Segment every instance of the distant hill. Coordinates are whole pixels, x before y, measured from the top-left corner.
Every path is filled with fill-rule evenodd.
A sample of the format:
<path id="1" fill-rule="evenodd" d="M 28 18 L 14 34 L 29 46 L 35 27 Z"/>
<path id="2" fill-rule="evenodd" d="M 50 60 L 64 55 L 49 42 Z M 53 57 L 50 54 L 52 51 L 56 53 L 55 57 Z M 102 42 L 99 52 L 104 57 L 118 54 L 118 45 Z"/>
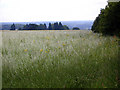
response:
<path id="1" fill-rule="evenodd" d="M 61 22 L 66 25 L 71 29 L 74 27 L 77 27 L 81 29 L 82 30 L 86 30 L 91 29 L 92 25 L 93 25 L 93 21 L 63 21 L 65 22 Z"/>
<path id="2" fill-rule="evenodd" d="M 73 27 L 77 27 L 81 29 L 82 30 L 86 30 L 91 29 L 92 25 L 93 25 L 93 21 L 59 21 L 62 22 L 63 25 L 67 25 L 71 30 Z M 43 21 L 41 22 L 6 22 L 2 23 L 2 28 L 0 28 L 0 30 L 10 30 L 11 25 L 14 23 L 17 29 L 21 28 L 26 24 L 32 23 L 33 24 L 39 24 L 37 25 L 42 24 L 44 24 L 45 23 L 48 27 L 49 23 L 53 23 L 56 21 Z M 57 20 L 57 22 L 58 22 L 58 21 Z"/>

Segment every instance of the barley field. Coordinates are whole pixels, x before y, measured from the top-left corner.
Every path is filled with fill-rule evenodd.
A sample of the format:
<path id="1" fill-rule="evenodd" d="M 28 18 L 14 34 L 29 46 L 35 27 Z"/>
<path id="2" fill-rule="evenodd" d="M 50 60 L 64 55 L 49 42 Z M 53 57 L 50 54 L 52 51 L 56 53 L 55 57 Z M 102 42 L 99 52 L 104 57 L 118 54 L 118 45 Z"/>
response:
<path id="1" fill-rule="evenodd" d="M 72 31 L 74 30 L 68 31 L 57 31 L 51 30 L 53 31 L 3 31 L 2 34 L 2 87 L 5 88 L 118 88 L 119 86 L 118 82 L 119 74 L 119 57 L 118 59 L 119 53 L 118 55 L 119 50 L 118 39 L 116 36 L 112 37 L 108 36 L 105 37 L 100 34 L 93 33 L 92 31 L 84 30 Z"/>

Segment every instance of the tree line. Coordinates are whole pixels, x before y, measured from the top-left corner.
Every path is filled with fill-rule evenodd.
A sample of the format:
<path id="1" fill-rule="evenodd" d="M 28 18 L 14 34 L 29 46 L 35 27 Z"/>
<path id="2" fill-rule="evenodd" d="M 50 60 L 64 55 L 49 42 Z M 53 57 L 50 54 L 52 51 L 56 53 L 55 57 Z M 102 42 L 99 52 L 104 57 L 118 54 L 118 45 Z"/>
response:
<path id="1" fill-rule="evenodd" d="M 62 25 L 62 23 L 61 22 L 57 23 L 59 22 L 54 22 L 56 23 L 51 24 L 53 23 L 49 23 L 48 28 L 46 24 L 39 24 L 41 25 L 33 24 L 27 24 L 23 26 L 25 27 L 17 29 L 20 30 L 69 30 L 69 27 L 66 25 Z M 16 28 L 14 22 L 11 26 L 11 29 L 9 30 L 15 30 Z"/>
<path id="2" fill-rule="evenodd" d="M 92 31 L 99 33 L 102 33 L 104 35 L 116 35 L 120 37 L 120 2 L 108 2 L 108 5 L 104 8 L 106 9 L 101 9 L 101 10 L 100 14 L 96 18 L 94 22 L 92 27 Z"/>

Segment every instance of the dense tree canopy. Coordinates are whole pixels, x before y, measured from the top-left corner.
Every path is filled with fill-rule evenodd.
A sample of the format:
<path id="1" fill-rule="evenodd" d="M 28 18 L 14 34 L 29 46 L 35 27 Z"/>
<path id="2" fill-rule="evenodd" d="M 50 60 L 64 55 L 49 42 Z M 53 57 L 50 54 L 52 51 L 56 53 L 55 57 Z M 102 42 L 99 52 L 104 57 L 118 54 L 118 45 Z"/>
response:
<path id="1" fill-rule="evenodd" d="M 47 30 L 47 28 L 46 24 L 39 24 L 41 25 L 33 24 L 26 24 L 25 26 L 24 24 L 23 30 Z"/>
<path id="2" fill-rule="evenodd" d="M 108 4 L 105 9 L 101 9 L 101 11 L 97 18 L 95 20 L 93 24 L 92 29 L 94 32 L 103 33 L 105 35 L 118 35 L 119 37 L 120 33 L 120 2 L 108 2 Z"/>
<path id="3" fill-rule="evenodd" d="M 24 25 L 23 30 L 65 30 L 69 30 L 68 26 L 64 25 L 63 26 L 61 22 L 57 23 L 59 22 L 56 22 L 52 24 L 50 22 L 47 29 L 47 25 L 45 24 L 39 24 L 41 25 L 33 24 L 28 24 Z M 21 28 L 18 30 L 22 30 Z"/>
<path id="4" fill-rule="evenodd" d="M 57 21 L 55 24 L 54 22 L 54 30 L 59 30 L 59 26 Z"/>
<path id="5" fill-rule="evenodd" d="M 60 21 L 59 24 L 59 30 L 64 30 L 64 27 Z"/>
<path id="6" fill-rule="evenodd" d="M 77 27 L 73 27 L 73 30 L 79 30 L 81 29 Z"/>
<path id="7" fill-rule="evenodd" d="M 48 30 L 52 30 L 52 27 L 51 23 L 49 23 Z"/>
<path id="8" fill-rule="evenodd" d="M 46 24 L 40 24 L 37 29 L 38 30 L 47 30 Z"/>
<path id="9" fill-rule="evenodd" d="M 62 30 L 69 30 L 69 27 L 67 25 L 63 25 L 63 27 L 64 29 Z"/>

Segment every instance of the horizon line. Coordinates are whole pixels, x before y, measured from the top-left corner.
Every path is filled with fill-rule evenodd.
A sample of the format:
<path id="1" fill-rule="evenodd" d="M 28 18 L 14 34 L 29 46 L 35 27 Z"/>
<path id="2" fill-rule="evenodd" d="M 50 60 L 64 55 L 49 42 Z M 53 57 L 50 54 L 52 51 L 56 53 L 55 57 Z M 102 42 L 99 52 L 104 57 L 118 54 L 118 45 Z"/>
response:
<path id="1" fill-rule="evenodd" d="M 69 20 L 63 21 L 59 21 L 55 20 L 57 21 L 5 21 L 1 22 L 0 20 L 0 23 L 13 23 L 26 22 L 63 22 L 76 21 L 95 21 L 93 20 Z"/>

